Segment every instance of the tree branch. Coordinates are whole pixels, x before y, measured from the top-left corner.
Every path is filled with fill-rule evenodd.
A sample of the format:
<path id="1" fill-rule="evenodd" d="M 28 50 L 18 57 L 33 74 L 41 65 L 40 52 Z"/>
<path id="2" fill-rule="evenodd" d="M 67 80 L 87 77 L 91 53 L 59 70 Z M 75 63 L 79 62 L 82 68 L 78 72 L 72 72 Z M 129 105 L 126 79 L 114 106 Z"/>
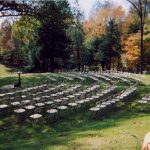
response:
<path id="1" fill-rule="evenodd" d="M 130 0 L 127 0 L 135 9 L 136 10 L 138 15 L 139 15 L 141 18 L 142 14 L 136 5 L 137 4 L 133 4 L 135 3 Z"/>

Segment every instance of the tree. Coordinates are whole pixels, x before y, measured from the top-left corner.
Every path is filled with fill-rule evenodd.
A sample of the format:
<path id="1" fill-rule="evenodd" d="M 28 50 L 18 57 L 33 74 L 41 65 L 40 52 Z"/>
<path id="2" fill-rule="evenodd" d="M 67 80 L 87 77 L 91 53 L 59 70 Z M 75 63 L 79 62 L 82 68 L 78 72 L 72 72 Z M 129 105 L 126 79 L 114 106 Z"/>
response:
<path id="1" fill-rule="evenodd" d="M 140 50 L 140 45 L 138 44 L 140 40 L 140 36 L 139 33 L 135 33 L 133 34 L 134 33 L 130 34 L 124 42 L 124 52 L 122 58 L 122 60 L 124 67 L 128 69 L 128 71 L 134 71 L 139 72 L 139 66 Z"/>
<path id="2" fill-rule="evenodd" d="M 36 53 L 38 52 L 38 48 L 36 44 L 37 34 L 38 29 L 40 25 L 40 22 L 36 19 L 32 17 L 22 16 L 13 24 L 12 31 L 12 36 L 11 34 L 13 45 L 12 51 L 13 57 L 13 63 L 20 66 L 20 67 L 27 66 L 29 67 L 27 68 L 33 69 L 37 67 L 34 63 L 33 65 L 33 59 L 31 64 L 31 58 L 34 59 L 35 59 Z M 34 55 L 35 56 L 29 54 L 33 54 L 31 51 L 34 51 L 34 49 L 37 49 L 37 52 L 34 52 Z"/>
<path id="3" fill-rule="evenodd" d="M 69 36 L 71 40 L 70 48 L 72 49 L 72 53 L 71 54 L 73 55 L 74 63 L 77 65 L 79 72 L 81 68 L 81 52 L 83 48 L 84 33 L 83 32 L 83 16 L 79 7 L 78 1 L 76 0 L 75 3 L 75 7 L 73 9 L 73 24 L 69 29 Z"/>
<path id="4" fill-rule="evenodd" d="M 122 49 L 121 42 L 121 34 L 119 30 L 118 24 L 116 23 L 114 19 L 110 19 L 106 28 L 106 37 L 108 40 L 108 54 L 107 52 L 108 60 L 108 70 L 111 70 L 112 64 L 112 58 L 115 57 L 118 59 L 119 62 L 120 57 Z M 118 61 L 118 66 L 119 64 L 119 63 Z"/>
<path id="5" fill-rule="evenodd" d="M 6 20 L 3 21 L 1 25 L 0 34 L 0 50 L 1 60 L 4 61 L 4 60 L 6 61 L 10 60 L 11 54 L 11 52 L 10 52 L 13 45 L 12 44 L 11 38 L 12 30 L 12 26 L 11 22 L 6 19 Z"/>
<path id="6" fill-rule="evenodd" d="M 47 21 L 47 18 L 43 21 L 39 29 L 38 34 L 39 38 L 38 40 L 38 44 L 41 48 L 40 52 L 41 62 L 42 68 L 45 70 L 43 71 L 48 71 L 50 67 L 50 72 L 54 72 L 55 64 L 55 58 L 60 58 L 65 59 L 66 57 L 66 49 L 68 45 L 69 41 L 69 39 L 66 32 L 72 22 L 72 15 L 69 4 L 68 2 L 64 0 L 65 1 L 58 0 L 60 1 L 44 1 L 45 5 L 41 8 L 41 12 L 47 15 L 49 19 Z"/>
<path id="7" fill-rule="evenodd" d="M 150 71 L 150 60 L 149 62 L 150 54 L 150 18 L 148 18 L 145 23 L 144 30 L 144 39 L 143 37 L 144 41 L 144 66 L 145 70 Z"/>
<path id="8" fill-rule="evenodd" d="M 95 43 L 95 38 L 91 37 L 93 36 L 90 36 L 86 37 L 86 38 L 84 42 L 84 46 L 85 48 L 82 54 L 82 61 L 84 65 L 90 65 L 94 64 L 94 55 L 97 50 L 95 48 L 94 41 Z"/>
<path id="9" fill-rule="evenodd" d="M 6 20 L 3 21 L 1 25 L 1 36 L 2 34 L 1 39 L 1 45 L 3 48 L 4 49 L 8 49 L 10 46 L 8 43 L 11 38 L 11 34 L 12 28 L 11 22 L 6 19 Z"/>
<path id="10" fill-rule="evenodd" d="M 140 18 L 140 71 L 141 75 L 143 72 L 143 62 L 144 48 L 143 50 L 144 46 L 143 44 L 144 28 L 145 20 L 148 14 L 149 4 L 150 1 L 148 0 L 127 0 L 133 7 L 136 13 Z"/>
<path id="11" fill-rule="evenodd" d="M 91 35 L 95 37 L 98 37 L 104 34 L 105 34 L 106 30 L 106 28 L 108 21 L 112 18 L 114 18 L 118 24 L 120 29 L 121 27 L 122 21 L 124 16 L 124 12 L 121 6 L 114 6 L 114 4 L 110 5 L 107 5 L 104 7 L 98 10 L 95 16 L 90 16 L 90 18 L 86 21 L 85 22 L 83 26 L 84 31 L 86 35 Z"/>
<path id="12" fill-rule="evenodd" d="M 38 18 L 40 20 L 44 20 L 42 19 L 48 17 L 44 14 L 43 14 L 39 11 L 40 9 L 43 5 L 43 0 L 34 1 L 28 0 L 1 0 L 0 3 L 0 17 L 18 16 L 30 16 Z"/>
<path id="13" fill-rule="evenodd" d="M 103 35 L 98 37 L 88 36 L 88 38 L 86 38 L 84 45 L 85 45 L 86 51 L 85 51 L 88 55 L 85 54 L 85 58 L 88 58 L 91 62 L 91 64 L 95 64 L 96 65 L 99 63 L 101 63 L 102 67 L 102 70 L 108 69 L 106 70 L 111 70 L 113 64 L 114 67 L 114 63 L 112 63 L 112 60 L 114 58 L 118 60 L 119 62 L 121 55 L 122 50 L 121 39 L 121 34 L 118 25 L 115 21 L 114 19 L 110 19 L 106 27 L 106 31 Z M 119 63 L 116 65 L 119 66 Z M 90 64 L 89 62 L 88 64 Z"/>

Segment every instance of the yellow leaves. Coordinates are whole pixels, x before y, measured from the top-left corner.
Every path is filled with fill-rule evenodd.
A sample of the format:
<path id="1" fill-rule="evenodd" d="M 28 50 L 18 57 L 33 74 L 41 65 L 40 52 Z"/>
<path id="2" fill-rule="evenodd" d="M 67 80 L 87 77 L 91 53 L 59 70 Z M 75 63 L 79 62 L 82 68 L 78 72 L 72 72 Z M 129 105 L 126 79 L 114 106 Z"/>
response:
<path id="1" fill-rule="evenodd" d="M 106 7 L 102 9 L 101 9 L 97 12 L 96 16 L 91 17 L 84 23 L 83 28 L 86 35 L 90 35 L 94 37 L 96 37 L 100 36 L 104 34 L 106 29 L 106 25 L 109 19 L 110 18 L 114 18 L 119 23 L 123 17 L 124 16 L 124 12 L 121 6 L 114 7 L 110 6 L 109 6 L 107 7 Z"/>
<path id="2" fill-rule="evenodd" d="M 84 32 L 87 34 L 93 33 L 92 32 L 92 31 L 94 28 L 94 21 L 91 17 L 89 20 L 84 23 L 83 28 Z"/>
<path id="3" fill-rule="evenodd" d="M 97 14 L 97 19 L 96 20 L 100 22 L 107 22 L 107 19 L 112 18 L 116 19 L 114 20 L 118 20 L 122 19 L 123 16 L 124 18 L 125 13 L 122 8 L 121 6 L 116 6 L 118 7 L 113 6 L 115 7 L 110 6 L 108 7 L 107 7 L 103 9 L 100 10 Z"/>
<path id="4" fill-rule="evenodd" d="M 129 68 L 133 68 L 137 65 L 139 57 L 140 50 L 139 46 L 140 38 L 140 34 L 138 33 L 134 34 L 129 35 L 129 36 L 124 42 L 124 59 L 126 59 Z"/>

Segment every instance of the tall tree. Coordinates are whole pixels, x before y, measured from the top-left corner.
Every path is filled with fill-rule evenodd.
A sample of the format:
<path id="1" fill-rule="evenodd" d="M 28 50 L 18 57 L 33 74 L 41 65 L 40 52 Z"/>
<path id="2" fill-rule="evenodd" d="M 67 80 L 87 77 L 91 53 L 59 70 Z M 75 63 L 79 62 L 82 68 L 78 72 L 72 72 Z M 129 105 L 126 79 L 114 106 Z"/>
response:
<path id="1" fill-rule="evenodd" d="M 124 52 L 122 56 L 122 58 L 123 66 L 127 69 L 129 70 L 127 71 L 134 71 L 139 72 L 139 66 L 140 50 L 140 44 L 139 46 L 140 37 L 139 33 L 134 33 L 130 34 L 124 42 Z"/>
<path id="2" fill-rule="evenodd" d="M 0 53 L 1 61 L 5 61 L 6 62 L 10 60 L 11 58 L 11 49 L 13 45 L 11 39 L 12 30 L 12 26 L 11 22 L 6 19 L 6 20 L 3 21 L 1 25 L 0 32 Z"/>
<path id="3" fill-rule="evenodd" d="M 67 36 L 66 31 L 72 22 L 72 15 L 69 4 L 66 0 L 60 1 L 62 0 L 57 0 L 59 1 L 44 1 L 45 5 L 41 8 L 41 12 L 45 14 L 47 14 L 48 18 L 45 18 L 45 19 L 42 23 L 38 33 L 39 36 L 38 43 L 41 48 L 40 54 L 42 62 L 41 61 L 42 68 L 45 70 L 43 71 L 48 71 L 50 67 L 50 72 L 54 72 L 55 66 L 55 58 L 62 58 L 66 57 L 66 49 L 68 45 L 69 40 Z"/>
<path id="4" fill-rule="evenodd" d="M 11 47 L 10 46 L 9 42 L 11 38 L 12 27 L 11 22 L 6 19 L 6 20 L 3 21 L 1 25 L 1 30 L 0 28 L 1 32 L 1 36 L 0 41 L 1 49 L 3 50 L 7 50 Z"/>
<path id="5" fill-rule="evenodd" d="M 121 25 L 122 19 L 124 16 L 124 12 L 121 6 L 114 6 L 114 4 L 111 5 L 113 6 L 107 5 L 103 8 L 99 9 L 94 17 L 91 16 L 87 21 L 86 20 L 83 26 L 84 31 L 86 35 L 91 35 L 95 37 L 98 37 L 104 34 L 105 34 L 106 30 L 106 28 L 107 24 L 110 19 L 110 18 L 114 18 L 119 25 L 120 27 Z"/>
<path id="6" fill-rule="evenodd" d="M 84 33 L 83 32 L 83 15 L 79 7 L 79 5 L 78 0 L 75 0 L 75 4 L 74 2 L 75 5 L 73 9 L 74 21 L 72 26 L 70 27 L 69 32 L 71 39 L 72 43 L 71 41 L 71 47 L 73 51 L 73 53 L 72 53 L 74 56 L 75 62 L 78 66 L 78 70 L 82 69 L 81 68 L 81 52 L 83 48 Z"/>
<path id="7" fill-rule="evenodd" d="M 115 21 L 114 19 L 110 19 L 106 28 L 106 37 L 108 40 L 108 51 L 107 55 L 108 57 L 108 70 L 111 70 L 112 64 L 112 58 L 115 57 L 118 59 L 119 62 L 120 57 L 122 49 L 121 42 L 121 35 L 118 25 Z M 119 63 L 118 61 L 118 66 L 119 64 Z"/>
<path id="8" fill-rule="evenodd" d="M 149 6 L 150 1 L 148 0 L 127 0 L 133 7 L 133 8 L 136 13 L 140 18 L 140 72 L 142 75 L 143 71 L 143 61 L 144 49 L 143 40 L 144 32 L 144 28 L 145 20 L 148 14 L 149 9 L 150 9 L 149 7 L 150 5 Z"/>
<path id="9" fill-rule="evenodd" d="M 28 54 L 32 54 L 33 48 L 34 50 L 33 45 L 38 52 L 38 47 L 36 46 L 37 32 L 40 25 L 40 22 L 36 19 L 32 17 L 25 16 L 21 16 L 13 25 L 12 34 L 12 39 L 13 45 L 14 45 L 12 49 L 14 60 L 15 63 L 20 66 L 26 66 L 26 65 L 31 68 L 34 69 L 35 65 L 34 63 L 31 63 L 31 58 L 33 59 L 35 58 Z M 36 56 L 36 52 L 34 52 L 34 56 Z"/>
<path id="10" fill-rule="evenodd" d="M 120 59 L 121 54 L 122 50 L 121 41 L 121 34 L 118 25 L 115 21 L 114 19 L 110 19 L 106 27 L 106 31 L 104 35 L 98 37 L 88 36 L 85 41 L 86 52 L 88 53 L 87 58 L 90 58 L 91 64 L 96 64 L 100 63 L 102 64 L 102 68 L 103 70 L 108 69 L 106 70 L 111 70 L 112 66 L 112 63 L 114 67 L 114 62 L 111 60 L 114 58 L 119 61 Z M 117 63 L 117 66 L 119 66 L 119 63 Z M 85 55 L 86 57 L 86 54 Z"/>

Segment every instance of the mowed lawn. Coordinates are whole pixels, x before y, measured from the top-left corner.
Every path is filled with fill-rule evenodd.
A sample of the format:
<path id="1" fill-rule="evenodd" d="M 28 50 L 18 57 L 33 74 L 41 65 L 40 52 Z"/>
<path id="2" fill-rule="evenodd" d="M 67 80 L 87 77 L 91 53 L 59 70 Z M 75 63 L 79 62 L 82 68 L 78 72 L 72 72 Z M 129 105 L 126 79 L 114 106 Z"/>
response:
<path id="1" fill-rule="evenodd" d="M 63 119 L 53 124 L 38 123 L 33 125 L 28 123 L 27 124 L 19 125 L 15 123 L 13 118 L 1 118 L 0 123 L 0 150 L 63 150 L 140 150 L 142 146 L 143 139 L 145 134 L 150 131 L 150 106 L 146 108 L 138 104 L 138 100 L 146 94 L 150 92 L 150 75 L 144 75 L 142 76 L 137 76 L 147 85 L 142 85 L 142 84 L 138 86 L 138 91 L 130 98 L 132 101 L 125 103 L 118 103 L 118 109 L 111 112 L 106 116 L 102 119 L 94 119 L 88 110 L 84 112 L 77 111 L 70 115 L 68 115 Z M 22 76 L 23 82 L 28 84 L 37 82 L 47 80 L 50 74 L 26 74 Z M 18 78 L 14 77 L 10 77 L 6 72 L 6 74 L 0 78 L 0 85 L 3 85 L 12 83 Z M 9 76 L 5 77 L 7 75 Z"/>
<path id="2" fill-rule="evenodd" d="M 0 64 L 0 77 L 11 76 L 11 75 L 15 75 L 16 71 L 16 69 L 15 68 L 11 68 L 6 66 L 2 64 Z"/>
<path id="3" fill-rule="evenodd" d="M 141 149 L 142 144 L 144 136 L 150 129 L 150 116 L 147 114 L 141 114 L 125 110 L 127 111 L 121 111 L 110 116 L 106 119 L 102 120 L 87 120 L 86 116 L 78 117 L 80 118 L 73 117 L 69 119 L 53 125 L 44 125 L 40 124 L 32 126 L 30 125 L 26 125 L 17 127 L 17 124 L 14 128 L 5 131 L 1 131 L 0 136 L 0 149 L 23 150 L 107 150 L 137 150 Z"/>

